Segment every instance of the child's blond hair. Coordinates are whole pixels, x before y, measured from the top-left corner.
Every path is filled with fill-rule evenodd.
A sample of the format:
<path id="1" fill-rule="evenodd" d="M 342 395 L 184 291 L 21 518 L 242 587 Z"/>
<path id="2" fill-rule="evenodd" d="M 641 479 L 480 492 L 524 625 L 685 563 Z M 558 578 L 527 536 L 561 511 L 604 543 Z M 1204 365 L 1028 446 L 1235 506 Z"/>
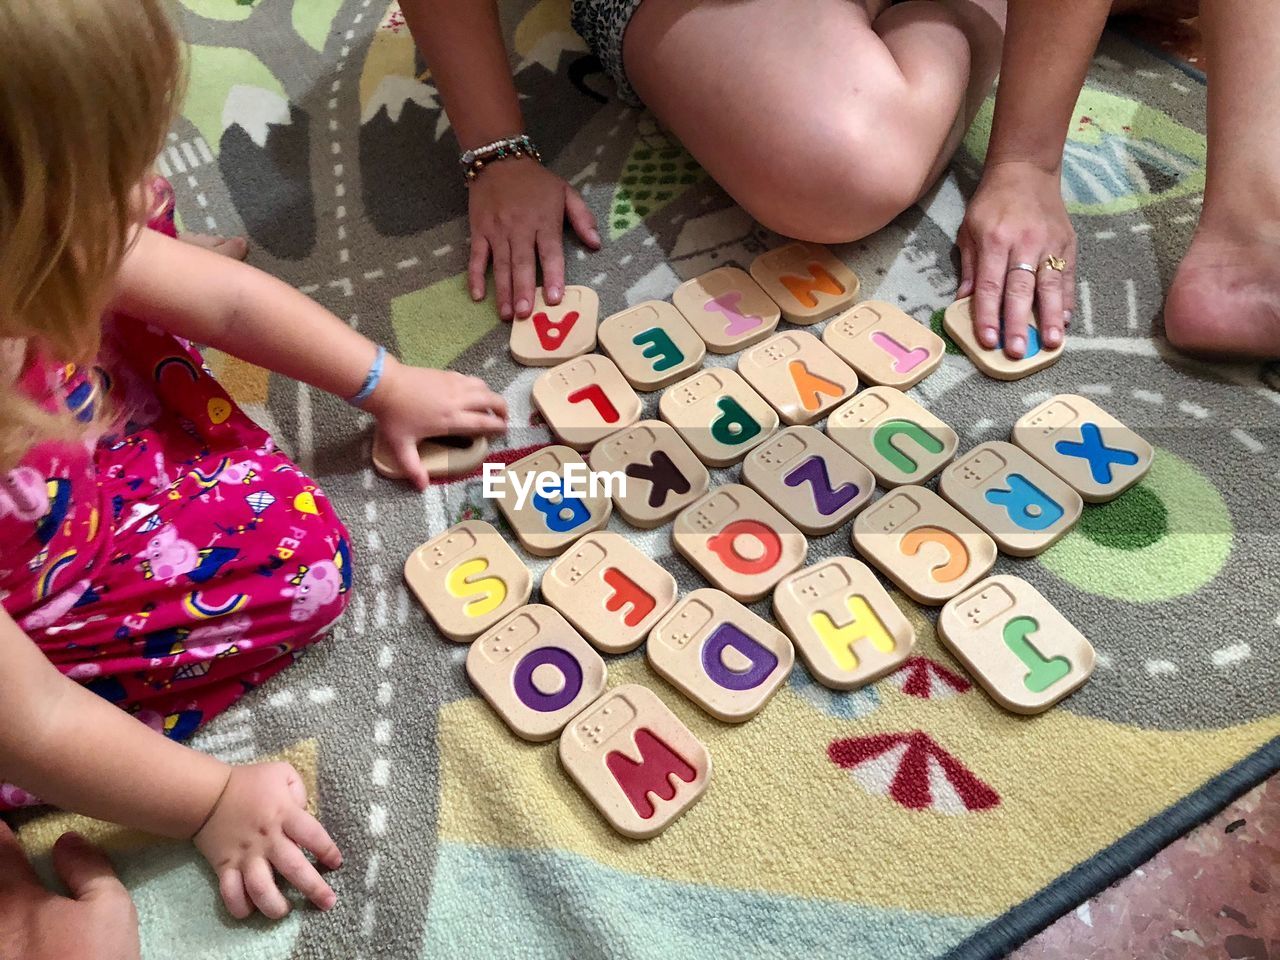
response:
<path id="1" fill-rule="evenodd" d="M 12 468 L 36 439 L 65 427 L 18 392 L 13 367 L 34 349 L 59 362 L 82 363 L 95 357 L 101 334 L 101 316 L 131 235 L 144 211 L 138 210 L 139 187 L 163 145 L 181 89 L 182 49 L 164 0 L 3 0 L 0 4 L 0 347 L 7 343 L 8 365 L 0 358 L 0 469 Z"/>

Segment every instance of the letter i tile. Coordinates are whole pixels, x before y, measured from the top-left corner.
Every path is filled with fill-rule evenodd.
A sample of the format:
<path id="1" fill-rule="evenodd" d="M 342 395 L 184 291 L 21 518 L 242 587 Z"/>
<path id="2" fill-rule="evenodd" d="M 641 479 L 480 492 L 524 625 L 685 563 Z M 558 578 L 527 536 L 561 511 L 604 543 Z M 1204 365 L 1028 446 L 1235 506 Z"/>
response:
<path id="1" fill-rule="evenodd" d="M 606 668 L 602 657 L 552 607 L 536 604 L 523 606 L 482 636 L 470 647 L 466 661 L 467 675 L 482 695 L 517 736 L 535 742 L 553 739 L 573 718 L 599 697 L 605 688 Z"/>
<path id="2" fill-rule="evenodd" d="M 773 595 L 773 609 L 779 623 L 796 644 L 810 672 L 819 683 L 837 690 L 855 689 L 895 671 L 911 655 L 916 639 L 914 628 L 867 565 L 843 555 L 823 561 L 792 574 L 779 583 Z"/>
<path id="3" fill-rule="evenodd" d="M 823 342 L 851 365 L 864 380 L 872 384 L 908 390 L 936 370 L 945 351 L 945 344 L 941 337 L 897 307 L 881 301 L 868 301 L 857 305 L 831 320 L 823 332 Z"/>
<path id="4" fill-rule="evenodd" d="M 706 351 L 706 344 L 675 306 L 665 301 L 650 300 L 605 318 L 600 325 L 599 338 L 601 348 L 618 366 L 624 376 L 636 390 L 653 391 L 685 378 L 701 367 Z"/>
<path id="5" fill-rule="evenodd" d="M 615 532 L 599 531 L 581 538 L 545 571 L 541 584 L 542 597 L 559 611 L 599 649 L 610 654 L 626 653 L 638 646 L 650 630 L 674 603 L 678 591 L 674 576 Z"/>
<path id="6" fill-rule="evenodd" d="M 938 472 L 955 454 L 959 440 L 955 431 L 906 394 L 890 387 L 872 387 L 861 392 L 834 410 L 827 423 L 827 435 L 870 469 L 886 488 L 906 484 L 922 484 Z"/>
<path id="7" fill-rule="evenodd" d="M 1154 455 L 1152 445 L 1090 400 L 1076 395 L 1057 395 L 1031 410 L 1015 423 L 1012 433 L 1013 441 L 1067 482 L 1088 502 L 1098 503 L 1112 500 L 1141 480 L 1150 468 Z"/>
<path id="8" fill-rule="evenodd" d="M 915 486 L 903 486 L 890 491 L 854 519 L 851 539 L 857 550 L 916 601 L 928 605 L 939 605 L 989 573 L 997 557 L 996 545 L 990 536 L 931 490 Z"/>
<path id="9" fill-rule="evenodd" d="M 526 366 L 553 366 L 592 351 L 596 344 L 599 300 L 594 289 L 582 286 L 566 286 L 560 305 L 546 305 L 541 287 L 536 289 L 531 317 L 524 319 L 515 318 L 510 325 L 510 351 L 516 361 Z"/>
<path id="10" fill-rule="evenodd" d="M 709 350 L 718 354 L 732 353 L 768 337 L 776 328 L 780 318 L 778 306 L 751 276 L 738 268 L 725 266 L 718 268 L 680 285 L 672 296 L 673 303 L 706 344 Z"/>
<path id="11" fill-rule="evenodd" d="M 739 357 L 737 368 L 746 381 L 777 409 L 783 422 L 790 424 L 808 424 L 822 418 L 835 406 L 854 393 L 858 384 L 857 375 L 846 363 L 816 337 L 806 331 L 780 333 L 747 350 Z"/>
<path id="12" fill-rule="evenodd" d="M 997 702 L 1014 713 L 1031 714 L 1042 712 L 1082 686 L 1092 673 L 1096 654 L 1091 644 L 1051 603 L 1030 584 L 1016 576 L 998 575 L 976 584 L 944 605 L 938 620 L 938 632 L 945 643 Z"/>
<path id="13" fill-rule="evenodd" d="M 468 520 L 452 527 L 423 544 L 410 555 L 404 567 L 405 579 L 442 634 L 453 642 L 468 642 L 525 603 L 531 594 L 532 580 L 529 570 L 494 527 L 482 520 Z"/>
<path id="14" fill-rule="evenodd" d="M 869 502 L 875 488 L 875 479 L 871 472 L 850 454 L 813 426 L 789 427 L 754 449 L 743 462 L 742 478 L 806 534 L 818 537 L 835 530 Z"/>
<path id="15" fill-rule="evenodd" d="M 593 354 L 568 361 L 540 375 L 532 386 L 532 400 L 560 441 L 578 450 L 586 450 L 602 438 L 637 421 L 642 411 L 641 401 L 613 362 L 604 356 Z"/>
<path id="16" fill-rule="evenodd" d="M 961 455 L 942 472 L 937 489 L 941 495 L 987 531 L 1002 551 L 1015 556 L 1031 556 L 1041 553 L 1067 533 L 1075 524 L 1082 513 L 1083 503 L 1079 494 L 1055 474 L 1018 447 L 1003 441 L 991 441 L 979 445 Z"/>
<path id="17" fill-rule="evenodd" d="M 758 714 L 792 670 L 795 649 L 785 635 L 737 601 L 716 589 L 698 589 L 685 596 L 652 630 L 645 650 L 653 669 L 712 716 L 727 722 L 742 723 Z"/>
<path id="18" fill-rule="evenodd" d="M 559 554 L 578 538 L 605 525 L 612 511 L 611 498 L 601 490 L 592 491 L 587 478 L 587 466 L 580 454 L 565 446 L 552 445 L 543 448 L 511 464 L 505 471 L 497 505 L 525 549 L 537 556 L 553 556 Z M 519 491 L 526 492 L 522 503 Z"/>
<path id="19" fill-rule="evenodd" d="M 693 451 L 709 466 L 724 467 L 739 462 L 749 450 L 765 440 L 778 428 L 779 420 L 777 413 L 736 371 L 720 368 L 705 370 L 667 388 L 659 400 L 659 414 L 677 430 Z"/>
<path id="20" fill-rule="evenodd" d="M 799 567 L 807 552 L 807 540 L 801 532 L 751 488 L 738 484 L 727 484 L 715 488 L 703 498 L 680 513 L 673 524 L 672 539 L 677 550 L 716 586 L 740 601 L 753 602 L 765 596 L 779 580 Z"/>
<path id="21" fill-rule="evenodd" d="M 817 244 L 796 242 L 760 254 L 751 265 L 750 274 L 779 306 L 784 317 L 791 322 L 800 325 L 809 325 L 827 318 L 851 305 L 857 298 L 860 287 L 859 278 L 826 248 Z"/>
<path id="22" fill-rule="evenodd" d="M 709 751 L 649 688 L 630 683 L 611 690 L 565 728 L 559 742 L 560 762 L 568 774 L 616 831 L 633 839 L 647 839 L 660 833 L 704 795 L 713 770 Z"/>

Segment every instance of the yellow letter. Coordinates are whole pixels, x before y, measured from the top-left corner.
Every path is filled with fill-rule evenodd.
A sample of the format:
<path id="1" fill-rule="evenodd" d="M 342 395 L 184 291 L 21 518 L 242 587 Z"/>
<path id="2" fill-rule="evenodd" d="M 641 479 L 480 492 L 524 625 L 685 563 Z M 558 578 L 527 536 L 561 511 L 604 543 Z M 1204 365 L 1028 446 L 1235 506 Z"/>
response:
<path id="1" fill-rule="evenodd" d="M 504 582 L 496 577 L 488 577 L 472 583 L 471 578 L 478 576 L 488 570 L 488 562 L 484 559 L 478 558 L 466 561 L 451 569 L 446 577 L 446 588 L 452 596 L 462 599 L 484 594 L 482 598 L 468 601 L 464 606 L 464 613 L 469 617 L 481 617 L 498 608 L 505 600 L 507 591 Z"/>

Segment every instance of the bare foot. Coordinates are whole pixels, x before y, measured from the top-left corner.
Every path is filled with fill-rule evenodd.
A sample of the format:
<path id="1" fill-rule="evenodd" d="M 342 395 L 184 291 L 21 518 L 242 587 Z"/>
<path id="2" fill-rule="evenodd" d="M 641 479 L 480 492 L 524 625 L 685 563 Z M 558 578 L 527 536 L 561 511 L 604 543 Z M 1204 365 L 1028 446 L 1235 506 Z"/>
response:
<path id="1" fill-rule="evenodd" d="M 1164 309 L 1166 336 L 1181 351 L 1199 356 L 1267 359 L 1280 357 L 1280 244 L 1277 239 L 1241 238 L 1216 234 L 1203 228 L 1198 229 L 1169 290 Z"/>
<path id="2" fill-rule="evenodd" d="M 246 238 L 242 236 L 222 237 L 224 236 L 190 233 L 183 233 L 178 236 L 183 241 L 212 251 L 239 261 L 245 260 L 248 252 L 248 243 Z"/>

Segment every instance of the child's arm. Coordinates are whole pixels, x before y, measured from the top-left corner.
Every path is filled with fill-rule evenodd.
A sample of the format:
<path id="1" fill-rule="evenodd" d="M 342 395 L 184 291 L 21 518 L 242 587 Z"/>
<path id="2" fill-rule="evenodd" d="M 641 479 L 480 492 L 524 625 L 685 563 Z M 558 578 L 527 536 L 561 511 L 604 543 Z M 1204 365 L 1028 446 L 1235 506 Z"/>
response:
<path id="1" fill-rule="evenodd" d="M 127 255 L 118 278 L 112 308 L 204 345 L 211 346 L 348 399 L 360 390 L 372 366 L 377 348 L 372 342 L 294 288 L 251 266 L 145 229 Z M 374 415 L 404 470 L 422 490 L 428 481 L 416 448 L 419 440 L 438 435 L 500 433 L 506 428 L 506 402 L 480 379 L 455 373 L 405 366 L 388 355 L 380 382 L 362 408 Z"/>
<path id="2" fill-rule="evenodd" d="M 1074 305 L 1075 234 L 1061 196 L 1061 159 L 1075 104 L 1110 9 L 1111 0 L 1010 0 L 994 123 L 982 181 L 969 206 L 958 240 L 961 257 L 960 297 L 974 295 L 975 334 L 986 347 L 997 346 L 1003 311 L 1006 354 L 1016 358 L 1025 354 L 1027 328 L 1034 299 L 1044 343 L 1051 348 L 1059 344 Z M 1042 266 L 1050 256 L 1066 260 L 1061 272 Z M 1010 269 L 1019 262 L 1034 265 L 1038 273 Z"/>
<path id="3" fill-rule="evenodd" d="M 64 809 L 164 836 L 193 840 L 218 873 L 223 897 L 233 915 L 242 918 L 251 913 L 250 900 L 268 916 L 281 917 L 289 909 L 272 876 L 273 867 L 324 910 L 333 905 L 336 896 L 303 855 L 298 845 L 313 852 L 327 866 L 338 867 L 342 858 L 326 831 L 305 809 L 305 793 L 296 773 L 286 763 L 233 767 L 170 740 L 60 673 L 5 611 L 0 608 L 0 777 Z"/>
<path id="4" fill-rule="evenodd" d="M 468 188 L 471 236 L 469 283 L 473 300 L 483 299 L 488 262 L 492 260 L 499 313 L 503 320 L 530 316 L 540 262 L 547 303 L 559 303 L 564 286 L 563 226 L 566 215 L 580 239 L 593 250 L 601 246 L 595 218 L 576 190 L 531 158 L 501 160 L 488 165 Z M 401 10 L 431 73 L 460 146 L 466 150 L 525 132 L 494 0 L 402 0 Z"/>

